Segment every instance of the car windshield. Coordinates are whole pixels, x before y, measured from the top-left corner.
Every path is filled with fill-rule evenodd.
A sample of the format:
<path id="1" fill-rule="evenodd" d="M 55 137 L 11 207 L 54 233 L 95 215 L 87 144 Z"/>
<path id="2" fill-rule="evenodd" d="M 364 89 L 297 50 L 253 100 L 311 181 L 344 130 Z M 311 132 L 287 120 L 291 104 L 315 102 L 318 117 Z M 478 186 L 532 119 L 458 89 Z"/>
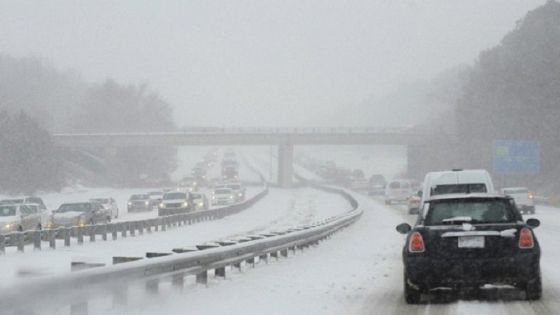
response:
<path id="1" fill-rule="evenodd" d="M 91 201 L 97 202 L 103 204 L 107 204 L 109 203 L 109 199 L 105 198 L 94 198 L 96 199 L 91 199 Z"/>
<path id="2" fill-rule="evenodd" d="M 426 226 L 435 225 L 455 224 L 465 222 L 474 223 L 507 223 L 516 222 L 516 217 L 512 202 L 506 199 L 472 199 L 448 199 L 431 201 L 424 222 Z"/>
<path id="3" fill-rule="evenodd" d="M 135 195 L 132 195 L 130 198 L 130 200 L 145 200 L 149 199 L 149 196 L 144 194 L 139 194 Z"/>
<path id="4" fill-rule="evenodd" d="M 24 200 L 22 199 L 8 199 L 0 201 L 0 204 L 19 204 L 24 203 Z"/>
<path id="5" fill-rule="evenodd" d="M 471 193 L 483 193 L 487 192 L 486 185 L 482 183 L 478 183 L 474 184 L 460 184 L 438 185 L 431 188 L 431 195 L 436 195 L 451 194 L 462 193 L 466 194 Z"/>
<path id="6" fill-rule="evenodd" d="M 513 194 L 527 194 L 529 193 L 528 189 L 524 188 L 520 188 L 518 189 L 504 189 L 504 194 L 508 195 Z"/>
<path id="7" fill-rule="evenodd" d="M 90 210 L 91 208 L 91 204 L 89 203 L 70 203 L 68 204 L 63 204 L 58 208 L 57 212 L 63 213 L 66 212 L 86 212 Z"/>
<path id="8" fill-rule="evenodd" d="M 227 187 L 233 190 L 238 190 L 242 187 L 240 185 L 234 184 L 232 185 L 227 185 Z"/>
<path id="9" fill-rule="evenodd" d="M 16 206 L 12 206 L 2 205 L 4 206 L 0 206 L 0 217 L 16 216 Z"/>
<path id="10" fill-rule="evenodd" d="M 164 195 L 163 199 L 166 200 L 182 199 L 186 199 L 186 193 L 178 192 L 174 192 L 172 193 L 168 193 Z"/>
<path id="11" fill-rule="evenodd" d="M 232 190 L 231 192 L 231 189 L 217 189 L 219 190 L 215 190 L 214 193 L 215 194 L 231 194 Z"/>

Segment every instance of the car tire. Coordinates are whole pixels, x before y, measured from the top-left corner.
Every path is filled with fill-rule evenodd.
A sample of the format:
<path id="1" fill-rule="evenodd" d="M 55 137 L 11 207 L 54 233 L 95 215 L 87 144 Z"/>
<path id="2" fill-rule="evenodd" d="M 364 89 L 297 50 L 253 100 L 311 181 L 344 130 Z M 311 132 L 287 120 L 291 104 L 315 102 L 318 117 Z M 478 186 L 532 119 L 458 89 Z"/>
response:
<path id="1" fill-rule="evenodd" d="M 404 283 L 403 281 L 404 289 L 404 298 L 406 303 L 409 304 L 419 304 L 421 300 L 421 291 L 416 289 L 412 287 L 408 284 L 408 279 L 405 273 L 404 278 Z"/>
<path id="2" fill-rule="evenodd" d="M 540 300 L 542 295 L 542 287 L 541 276 L 539 275 L 538 277 L 527 282 L 526 287 L 525 286 L 526 298 L 528 300 Z"/>
<path id="3" fill-rule="evenodd" d="M 22 226 L 18 226 L 17 231 L 19 232 L 23 232 L 23 230 Z"/>

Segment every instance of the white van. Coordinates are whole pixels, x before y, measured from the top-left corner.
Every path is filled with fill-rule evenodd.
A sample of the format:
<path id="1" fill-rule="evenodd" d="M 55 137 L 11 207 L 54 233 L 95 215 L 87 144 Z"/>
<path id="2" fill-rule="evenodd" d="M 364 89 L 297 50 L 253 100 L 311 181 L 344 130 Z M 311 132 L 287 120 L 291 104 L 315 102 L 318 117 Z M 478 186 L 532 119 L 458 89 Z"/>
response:
<path id="1" fill-rule="evenodd" d="M 459 170 L 446 171 L 430 172 L 426 174 L 423 184 L 421 204 L 435 195 L 453 194 L 487 193 L 495 193 L 494 186 L 488 171 L 480 169 L 476 170 L 467 170 L 457 169 Z"/>
<path id="2" fill-rule="evenodd" d="M 386 204 L 390 204 L 394 202 L 406 202 L 410 196 L 414 194 L 416 188 L 415 181 L 406 179 L 399 179 L 390 181 L 386 186 L 384 198 Z"/>

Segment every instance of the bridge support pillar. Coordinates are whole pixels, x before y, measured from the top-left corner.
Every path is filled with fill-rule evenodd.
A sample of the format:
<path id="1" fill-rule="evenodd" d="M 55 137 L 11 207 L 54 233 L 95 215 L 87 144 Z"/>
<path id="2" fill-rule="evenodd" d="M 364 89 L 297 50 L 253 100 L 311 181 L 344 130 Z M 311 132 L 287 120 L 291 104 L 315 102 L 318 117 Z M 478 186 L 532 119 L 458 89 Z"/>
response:
<path id="1" fill-rule="evenodd" d="M 292 183 L 293 173 L 293 145 L 289 144 L 280 144 L 278 150 L 278 184 L 282 187 L 287 188 L 291 187 Z"/>

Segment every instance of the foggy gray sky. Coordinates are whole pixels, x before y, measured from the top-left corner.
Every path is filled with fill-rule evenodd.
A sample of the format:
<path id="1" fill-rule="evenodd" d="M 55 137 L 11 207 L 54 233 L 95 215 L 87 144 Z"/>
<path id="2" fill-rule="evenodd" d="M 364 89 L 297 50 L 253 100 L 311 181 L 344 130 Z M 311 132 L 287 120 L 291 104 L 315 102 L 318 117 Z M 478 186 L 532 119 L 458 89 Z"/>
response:
<path id="1" fill-rule="evenodd" d="M 155 1 L 151 0 L 87 1 L 48 1 L 0 0 L 0 51 L 15 56 L 38 56 L 58 67 L 77 69 L 90 83 L 112 77 L 122 83 L 147 82 L 175 107 L 176 119 L 179 125 L 332 125 L 325 112 L 370 98 L 387 94 L 398 85 L 411 80 L 426 79 L 445 69 L 461 63 L 471 63 L 481 50 L 493 46 L 530 10 L 542 4 L 545 0 L 366 0 L 340 1 L 325 0 L 231 1 Z"/>

